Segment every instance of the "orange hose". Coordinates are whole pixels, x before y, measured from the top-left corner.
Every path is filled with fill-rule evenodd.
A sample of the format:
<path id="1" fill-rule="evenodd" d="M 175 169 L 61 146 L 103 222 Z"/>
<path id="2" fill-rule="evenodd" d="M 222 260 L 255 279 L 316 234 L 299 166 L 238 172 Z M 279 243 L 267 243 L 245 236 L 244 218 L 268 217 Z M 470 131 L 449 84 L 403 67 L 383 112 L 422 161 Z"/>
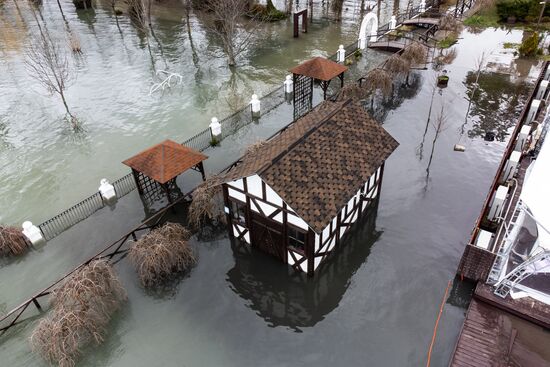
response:
<path id="1" fill-rule="evenodd" d="M 428 355 L 426 367 L 429 367 L 431 362 L 431 356 L 437 333 L 438 325 L 440 320 L 447 295 L 451 284 L 451 280 L 449 280 L 440 307 L 438 317 L 437 317 L 433 332 L 432 338 L 430 346 L 428 353 Z"/>

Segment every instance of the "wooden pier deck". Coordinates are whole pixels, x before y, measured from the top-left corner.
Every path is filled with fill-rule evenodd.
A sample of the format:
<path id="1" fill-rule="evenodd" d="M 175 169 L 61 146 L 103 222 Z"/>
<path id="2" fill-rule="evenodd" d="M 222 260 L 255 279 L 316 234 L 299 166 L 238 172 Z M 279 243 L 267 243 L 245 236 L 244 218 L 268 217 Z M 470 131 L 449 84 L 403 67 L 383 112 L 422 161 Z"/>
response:
<path id="1" fill-rule="evenodd" d="M 498 308 L 492 306 L 484 302 L 472 299 L 449 367 L 550 367 L 550 331 L 528 322 Z"/>
<path id="2" fill-rule="evenodd" d="M 530 297 L 526 297 L 517 299 L 513 299 L 509 296 L 502 298 L 493 293 L 494 287 L 484 284 L 478 283 L 478 284 L 474 293 L 474 298 L 515 315 L 550 330 L 550 306 L 534 299 Z"/>

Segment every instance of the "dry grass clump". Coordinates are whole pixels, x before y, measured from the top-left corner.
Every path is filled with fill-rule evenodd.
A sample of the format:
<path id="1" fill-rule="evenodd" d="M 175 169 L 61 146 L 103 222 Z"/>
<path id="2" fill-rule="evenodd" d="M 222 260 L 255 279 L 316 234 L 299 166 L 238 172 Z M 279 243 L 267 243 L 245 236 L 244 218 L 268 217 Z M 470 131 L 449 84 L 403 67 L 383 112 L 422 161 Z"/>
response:
<path id="1" fill-rule="evenodd" d="M 399 75 L 406 75 L 410 70 L 410 61 L 396 53 L 389 57 L 385 63 L 384 68 L 386 70 L 392 75 L 396 76 Z"/>
<path id="2" fill-rule="evenodd" d="M 455 33 L 459 33 L 462 31 L 463 25 L 458 19 L 451 15 L 446 15 L 441 18 L 440 19 L 439 26 L 439 30 L 449 31 Z"/>
<path id="3" fill-rule="evenodd" d="M 94 260 L 76 271 L 59 287 L 52 292 L 52 309 L 50 315 L 41 321 L 33 331 L 30 340 L 33 351 L 39 353 L 47 362 L 64 367 L 73 367 L 83 348 L 91 343 L 100 344 L 104 339 L 108 324 L 113 315 L 127 298 L 126 294 L 111 265 L 105 260 Z"/>
<path id="4" fill-rule="evenodd" d="M 21 230 L 15 227 L 9 226 L 0 226 L 0 257 L 17 256 L 22 254 L 26 252 L 29 248 L 26 240 Z"/>
<path id="5" fill-rule="evenodd" d="M 212 176 L 202 183 L 193 191 L 191 203 L 188 210 L 188 217 L 189 225 L 193 228 L 199 228 L 204 221 L 205 220 L 223 220 L 224 217 L 223 212 L 221 196 L 222 191 L 221 188 L 222 179 L 218 176 Z"/>
<path id="6" fill-rule="evenodd" d="M 267 141 L 263 140 L 258 140 L 258 141 L 246 147 L 244 154 L 245 155 L 251 155 L 257 153 L 259 149 L 265 145 Z"/>
<path id="7" fill-rule="evenodd" d="M 130 260 L 136 269 L 140 281 L 143 286 L 149 288 L 158 285 L 175 273 L 181 272 L 186 270 L 195 264 L 196 260 L 192 249 L 188 243 L 191 234 L 186 228 L 179 224 L 175 223 L 167 223 L 159 228 L 153 230 L 132 244 L 129 251 Z"/>
<path id="8" fill-rule="evenodd" d="M 366 98 L 369 94 L 369 90 L 360 86 L 359 83 L 350 83 L 341 88 L 336 98 L 337 101 L 343 101 L 348 99 L 353 98 L 361 100 Z"/>
<path id="9" fill-rule="evenodd" d="M 407 60 L 412 64 L 420 64 L 425 63 L 427 58 L 428 52 L 428 47 L 419 42 L 414 42 L 406 48 L 403 52 L 401 56 L 403 59 Z"/>
<path id="10" fill-rule="evenodd" d="M 69 46 L 73 53 L 78 53 L 78 54 L 82 53 L 81 45 L 79 36 L 78 35 L 78 34 L 73 31 L 71 31 L 69 35 Z"/>
<path id="11" fill-rule="evenodd" d="M 374 91 L 379 90 L 383 95 L 387 96 L 391 94 L 393 87 L 393 83 L 391 75 L 385 70 L 381 68 L 375 68 L 368 73 L 365 77 L 366 88 L 370 91 Z"/>

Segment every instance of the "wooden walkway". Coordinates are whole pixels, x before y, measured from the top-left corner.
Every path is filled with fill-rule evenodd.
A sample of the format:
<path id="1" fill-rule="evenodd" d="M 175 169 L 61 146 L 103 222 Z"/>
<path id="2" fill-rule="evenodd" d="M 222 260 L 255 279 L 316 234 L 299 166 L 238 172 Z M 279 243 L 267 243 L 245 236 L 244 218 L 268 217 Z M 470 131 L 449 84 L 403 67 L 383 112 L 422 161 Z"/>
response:
<path id="1" fill-rule="evenodd" d="M 540 327 L 527 322 L 499 309 L 480 301 L 472 299 L 449 367 L 501 367 L 515 366 L 522 367 L 550 367 L 550 332 Z"/>
<path id="2" fill-rule="evenodd" d="M 513 299 L 509 296 L 502 298 L 493 294 L 494 287 L 484 284 L 479 283 L 476 288 L 474 295 L 474 298 L 520 317 L 526 320 L 541 326 L 550 330 L 550 306 L 536 300 L 530 297 L 526 297 L 517 299 Z"/>
<path id="3" fill-rule="evenodd" d="M 432 25 L 439 25 L 439 21 L 441 21 L 437 18 L 425 17 L 417 17 L 419 18 L 414 18 L 405 20 L 402 24 L 405 25 L 417 25 L 421 24 Z"/>
<path id="4" fill-rule="evenodd" d="M 406 44 L 404 41 L 400 41 L 396 40 L 397 41 L 382 41 L 370 42 L 366 45 L 370 48 L 373 48 L 382 50 L 395 52 L 403 50 L 405 48 Z"/>

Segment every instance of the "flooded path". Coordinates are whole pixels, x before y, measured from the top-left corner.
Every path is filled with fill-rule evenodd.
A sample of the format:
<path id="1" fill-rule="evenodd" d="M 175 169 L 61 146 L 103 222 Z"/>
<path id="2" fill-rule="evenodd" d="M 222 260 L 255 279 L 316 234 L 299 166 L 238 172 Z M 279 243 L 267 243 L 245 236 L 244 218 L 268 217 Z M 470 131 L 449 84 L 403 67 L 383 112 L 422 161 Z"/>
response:
<path id="1" fill-rule="evenodd" d="M 515 77 L 487 72 L 480 77 L 480 94 L 472 106 L 472 116 L 462 128 L 468 103 L 465 97 L 473 82 L 472 73 L 482 52 L 499 52 L 505 42 L 520 42 L 522 34 L 516 31 L 487 30 L 478 35 L 464 31 L 458 46 L 456 59 L 446 67 L 450 80 L 448 88 L 432 93 L 436 73 L 430 69 L 418 72 L 419 80 L 403 92 L 383 119 L 384 126 L 401 144 L 387 162 L 376 222 L 361 223 L 341 251 L 333 256 L 327 270 L 314 278 L 301 281 L 288 277 L 285 266 L 259 253 L 243 255 L 235 251 L 223 231 L 213 240 L 193 239 L 200 256 L 198 264 L 188 276 L 160 294 L 148 294 L 142 290 L 128 261 L 121 261 L 115 268 L 129 294 L 129 302 L 112 324 L 105 344 L 87 353 L 79 365 L 88 366 L 180 365 L 189 366 L 333 366 L 337 365 L 418 366 L 424 363 L 439 305 L 448 281 L 452 278 L 505 146 L 506 132 L 515 121 L 528 89 L 528 76 L 537 74 L 530 63 L 514 62 Z M 134 192 L 121 200 L 112 212 L 106 208 L 20 260 L 0 267 L 0 312 L 16 306 L 11 300 L 21 300 L 40 288 L 141 221 L 145 215 L 138 195 Z M 148 119 L 156 113 L 166 117 L 165 107 L 152 102 L 135 103 L 132 99 L 128 104 L 128 111 L 145 114 L 140 124 L 126 120 L 129 136 L 119 139 L 120 126 L 112 126 L 109 135 L 114 142 L 130 141 L 120 152 L 96 156 L 95 147 L 88 152 L 90 161 L 109 162 L 101 169 L 119 169 L 121 159 L 163 137 L 185 138 L 184 129 L 203 128 L 209 120 L 197 109 L 196 125 L 178 124 L 181 119 L 194 116 L 183 107 L 168 118 L 173 126 L 148 124 Z M 291 119 L 292 108 L 283 105 L 236 135 L 210 153 L 209 170 L 221 168 L 225 159 L 240 154 L 243 146 L 268 135 Z M 463 300 L 468 295 L 456 293 L 446 303 L 432 360 L 432 366 L 447 366 L 464 315 Z M 43 366 L 43 362 L 29 352 L 27 339 L 35 323 L 28 322 L 0 341 L 0 361 L 11 366 Z M 426 119 L 433 94 L 432 122 L 443 104 L 447 119 L 445 128 L 436 141 L 430 167 L 427 171 L 435 130 Z M 286 72 L 264 60 L 266 69 L 258 72 L 273 83 L 282 80 Z M 496 120 L 491 98 L 502 93 L 500 106 L 504 111 Z M 319 52 L 312 49 L 305 51 L 296 47 L 295 62 Z M 482 138 L 488 130 L 502 132 L 495 141 L 487 142 Z M 143 98 L 148 80 L 133 81 Z M 131 86 L 122 76 L 109 87 Z M 464 153 L 453 152 L 452 147 L 457 143 L 467 146 Z M 216 99 L 204 98 L 203 106 L 214 106 Z M 109 112 L 93 110 L 107 122 Z M 161 102 L 174 98 L 174 105 L 185 99 L 170 95 Z M 330 24 L 310 35 L 330 32 Z M 129 133 L 142 126 L 147 135 Z M 334 39 L 334 44 L 321 49 L 332 49 L 341 41 Z M 369 60 L 365 59 L 359 67 L 370 67 Z M 84 176 L 72 179 L 83 185 Z M 90 183 L 88 191 L 95 190 L 95 181 Z M 107 143 L 101 143 L 97 149 L 107 149 Z M 419 148 L 424 139 L 422 159 Z M 121 158 L 107 158 L 120 153 Z M 216 74 L 225 70 L 219 65 Z M 3 192 L 0 200 L 8 200 Z"/>

